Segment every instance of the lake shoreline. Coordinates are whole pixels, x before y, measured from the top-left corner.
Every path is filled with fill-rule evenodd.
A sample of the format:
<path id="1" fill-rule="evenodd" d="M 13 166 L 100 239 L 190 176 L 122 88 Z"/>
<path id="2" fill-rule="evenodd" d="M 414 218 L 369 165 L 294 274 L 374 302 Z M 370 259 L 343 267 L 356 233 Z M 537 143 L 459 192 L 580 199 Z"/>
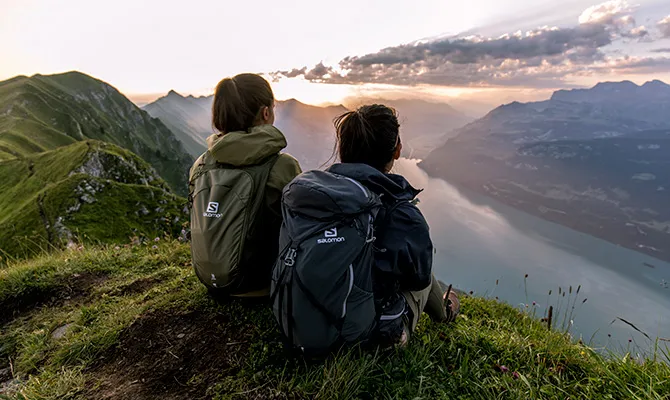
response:
<path id="1" fill-rule="evenodd" d="M 429 223 L 436 252 L 434 256 L 434 273 L 436 277 L 461 289 L 521 307 L 533 307 L 542 318 L 550 306 L 564 310 L 571 291 L 581 287 L 574 314 L 565 316 L 565 324 L 570 325 L 570 332 L 594 346 L 617 350 L 628 347 L 630 339 L 639 351 L 649 351 L 654 345 L 650 340 L 617 318 L 628 320 L 651 337 L 670 338 L 670 288 L 662 284 L 670 280 L 670 264 L 642 252 L 631 250 L 566 226 L 536 216 L 463 186 L 430 176 L 418 166 L 418 160 L 399 159 L 394 171 L 405 176 L 414 187 L 425 189 L 419 196 L 419 207 Z"/>
<path id="2" fill-rule="evenodd" d="M 550 208 L 543 205 L 529 202 L 522 199 L 505 196 L 494 196 L 481 185 L 463 180 L 452 174 L 441 175 L 422 167 L 422 161 L 416 165 L 432 178 L 441 179 L 457 187 L 461 187 L 506 205 L 517 210 L 542 219 L 549 222 L 554 223 L 608 242 L 615 245 L 650 256 L 661 261 L 670 262 L 670 251 L 665 251 L 656 247 L 635 242 L 625 235 L 619 235 L 618 231 L 609 230 L 604 227 L 597 229 L 593 226 L 576 217 L 565 217 L 569 214 L 564 211 Z M 670 241 L 670 234 L 667 239 Z M 462 193 L 467 197 L 467 193 Z"/>

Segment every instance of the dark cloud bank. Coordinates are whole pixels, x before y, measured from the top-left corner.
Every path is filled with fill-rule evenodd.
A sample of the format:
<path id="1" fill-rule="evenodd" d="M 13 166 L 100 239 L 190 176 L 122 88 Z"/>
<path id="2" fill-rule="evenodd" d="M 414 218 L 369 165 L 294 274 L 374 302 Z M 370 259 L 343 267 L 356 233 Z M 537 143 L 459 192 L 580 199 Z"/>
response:
<path id="1" fill-rule="evenodd" d="M 652 42 L 670 36 L 670 16 L 660 20 L 652 30 L 637 24 L 633 15 L 633 10 L 625 1 L 615 0 L 588 8 L 579 18 L 579 25 L 572 27 L 545 27 L 526 32 L 518 32 L 493 38 L 475 36 L 456 38 L 448 38 L 389 47 L 374 53 L 361 56 L 352 56 L 342 59 L 337 67 L 327 66 L 321 63 L 310 69 L 305 67 L 288 71 L 279 71 L 269 74 L 275 79 L 300 77 L 313 82 L 352 84 L 375 83 L 402 85 L 427 84 L 450 86 L 516 86 L 552 87 L 567 76 L 573 76 L 614 73 L 641 73 L 666 72 L 670 70 L 670 58 L 661 56 L 635 57 L 618 54 L 614 56 L 608 55 L 602 49 L 618 41 L 629 42 Z M 654 53 L 665 53 L 667 49 L 656 49 Z"/>

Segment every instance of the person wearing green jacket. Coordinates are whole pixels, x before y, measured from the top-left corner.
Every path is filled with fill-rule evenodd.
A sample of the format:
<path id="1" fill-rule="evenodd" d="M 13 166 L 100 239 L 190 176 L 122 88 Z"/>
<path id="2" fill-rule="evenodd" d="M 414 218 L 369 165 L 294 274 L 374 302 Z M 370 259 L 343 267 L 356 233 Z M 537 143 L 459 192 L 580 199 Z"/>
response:
<path id="1" fill-rule="evenodd" d="M 273 264 L 278 254 L 278 239 L 281 222 L 281 198 L 283 189 L 301 170 L 298 161 L 288 154 L 280 152 L 288 145 L 285 136 L 273 125 L 275 100 L 270 84 L 259 75 L 246 73 L 221 80 L 216 88 L 212 110 L 213 126 L 218 132 L 207 138 L 208 150 L 196 160 L 189 174 L 190 197 L 192 206 L 191 217 L 191 245 L 194 267 L 199 278 L 210 290 L 227 295 L 242 297 L 260 297 L 268 295 Z"/>

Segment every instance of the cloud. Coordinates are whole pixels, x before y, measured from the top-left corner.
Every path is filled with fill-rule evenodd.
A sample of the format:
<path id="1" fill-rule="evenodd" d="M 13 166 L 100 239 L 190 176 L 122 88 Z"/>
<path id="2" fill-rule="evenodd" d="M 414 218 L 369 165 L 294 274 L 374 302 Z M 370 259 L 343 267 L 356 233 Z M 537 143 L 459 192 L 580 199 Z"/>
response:
<path id="1" fill-rule="evenodd" d="M 632 16 L 630 15 L 633 11 L 633 9 L 626 1 L 620 0 L 614 0 L 589 7 L 579 16 L 578 20 L 580 24 L 591 24 L 595 23 L 602 24 L 614 25 L 618 23 L 626 23 L 631 22 Z"/>
<path id="2" fill-rule="evenodd" d="M 661 32 L 662 36 L 665 38 L 670 38 L 670 15 L 668 15 L 657 23 L 657 26 Z"/>
<path id="3" fill-rule="evenodd" d="M 273 72 L 274 78 L 296 76 L 295 71 L 303 71 L 300 75 L 305 79 L 313 82 L 358 84 L 375 83 L 402 85 L 427 84 L 449 86 L 484 86 L 513 85 L 541 87 L 553 87 L 570 75 L 585 75 L 617 70 L 648 69 L 668 65 L 664 60 L 655 65 L 653 59 L 633 59 L 629 57 L 612 58 L 602 49 L 620 40 L 652 41 L 651 36 L 647 27 L 637 26 L 633 13 L 635 9 L 622 0 L 614 0 L 587 8 L 578 18 L 579 24 L 572 27 L 543 27 L 525 32 L 515 32 L 496 37 L 469 36 L 465 37 L 450 37 L 389 47 L 366 55 L 345 57 L 335 66 L 327 66 L 321 63 L 310 69 Z M 666 26 L 670 32 L 670 16 L 657 24 L 662 30 Z"/>
<path id="4" fill-rule="evenodd" d="M 651 52 L 656 53 L 670 53 L 670 48 L 659 48 L 651 50 Z"/>
<path id="5" fill-rule="evenodd" d="M 640 27 L 635 27 L 626 32 L 622 32 L 622 36 L 629 38 L 637 39 L 640 41 L 652 41 L 648 29 L 644 26 L 638 26 Z"/>

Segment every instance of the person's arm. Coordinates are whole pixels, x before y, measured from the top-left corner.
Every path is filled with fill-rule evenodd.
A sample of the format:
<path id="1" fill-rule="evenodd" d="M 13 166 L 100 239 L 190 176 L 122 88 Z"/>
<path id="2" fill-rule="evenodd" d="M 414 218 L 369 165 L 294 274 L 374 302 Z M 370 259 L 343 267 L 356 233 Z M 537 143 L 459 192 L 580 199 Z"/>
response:
<path id="1" fill-rule="evenodd" d="M 288 154 L 282 153 L 279 156 L 269 175 L 265 193 L 266 203 L 271 211 L 276 215 L 281 217 L 281 202 L 282 192 L 285 186 L 290 182 L 298 175 L 302 172 L 299 164 L 297 160 Z"/>
<path id="2" fill-rule="evenodd" d="M 376 259 L 377 269 L 385 274 L 389 274 L 395 277 L 399 285 L 399 289 L 412 291 L 425 289 L 431 283 L 433 248 L 428 226 L 423 216 L 415 206 L 408 202 L 395 208 L 383 233 L 381 246 L 386 250 L 377 253 Z"/>

